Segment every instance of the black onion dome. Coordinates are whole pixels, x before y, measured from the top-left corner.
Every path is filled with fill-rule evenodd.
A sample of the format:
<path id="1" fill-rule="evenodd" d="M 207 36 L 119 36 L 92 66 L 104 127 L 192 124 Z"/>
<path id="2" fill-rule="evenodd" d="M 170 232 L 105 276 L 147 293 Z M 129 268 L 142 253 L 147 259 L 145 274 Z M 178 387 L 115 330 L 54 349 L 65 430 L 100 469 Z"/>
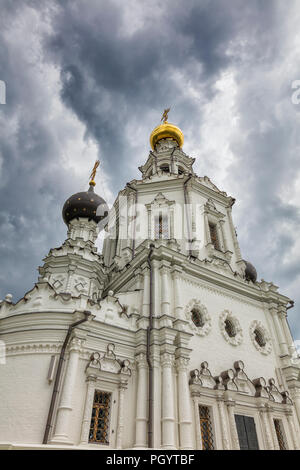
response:
<path id="1" fill-rule="evenodd" d="M 248 281 L 250 280 L 255 283 L 257 279 L 257 272 L 254 266 L 249 262 L 244 260 L 245 264 L 246 264 L 245 275 L 246 280 Z"/>
<path id="2" fill-rule="evenodd" d="M 103 199 L 94 192 L 93 184 L 92 186 L 91 184 L 89 190 L 85 192 L 80 192 L 75 194 L 68 198 L 64 205 L 62 210 L 62 214 L 64 222 L 68 225 L 71 220 L 81 217 L 86 218 L 89 220 L 94 220 L 97 224 L 108 215 L 108 207 L 104 199 Z"/>

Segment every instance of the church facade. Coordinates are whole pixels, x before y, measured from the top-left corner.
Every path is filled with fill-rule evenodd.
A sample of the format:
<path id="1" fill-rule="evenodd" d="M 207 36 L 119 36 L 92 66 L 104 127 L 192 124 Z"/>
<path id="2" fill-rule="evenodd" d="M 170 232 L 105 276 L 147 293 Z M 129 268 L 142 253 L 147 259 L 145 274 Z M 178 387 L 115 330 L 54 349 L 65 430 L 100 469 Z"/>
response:
<path id="1" fill-rule="evenodd" d="M 15 304 L 9 294 L 0 304 L 0 326 L 2 353 L 0 367 L 0 448 L 5 449 L 147 449 L 273 449 L 300 449 L 300 367 L 287 320 L 287 311 L 294 305 L 272 282 L 258 281 L 255 268 L 242 257 L 232 217 L 233 198 L 217 188 L 209 178 L 196 176 L 193 169 L 194 160 L 182 151 L 183 134 L 177 126 L 165 121 L 152 132 L 150 139 L 152 149 L 145 164 L 140 167 L 141 179 L 131 181 L 120 191 L 110 212 L 104 200 L 95 193 L 95 171 L 88 191 L 74 194 L 63 206 L 63 219 L 67 226 L 67 238 L 61 247 L 51 249 L 39 271 L 38 283 Z M 106 230 L 102 253 L 98 253 L 95 243 L 99 230 Z"/>

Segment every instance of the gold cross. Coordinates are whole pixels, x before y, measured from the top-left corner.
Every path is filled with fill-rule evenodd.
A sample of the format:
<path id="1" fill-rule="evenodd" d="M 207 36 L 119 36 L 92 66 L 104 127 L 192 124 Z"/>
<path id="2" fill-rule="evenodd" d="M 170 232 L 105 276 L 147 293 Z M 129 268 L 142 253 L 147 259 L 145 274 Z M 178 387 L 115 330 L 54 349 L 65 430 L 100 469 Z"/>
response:
<path id="1" fill-rule="evenodd" d="M 100 161 L 98 160 L 97 159 L 92 170 L 90 177 L 90 184 L 94 184 L 95 186 L 95 182 L 94 179 L 96 175 L 97 169 L 100 164 Z"/>
<path id="2" fill-rule="evenodd" d="M 170 110 L 170 108 L 166 108 L 168 109 L 165 109 L 162 116 L 161 121 L 166 122 L 167 122 L 168 116 L 168 114 Z"/>

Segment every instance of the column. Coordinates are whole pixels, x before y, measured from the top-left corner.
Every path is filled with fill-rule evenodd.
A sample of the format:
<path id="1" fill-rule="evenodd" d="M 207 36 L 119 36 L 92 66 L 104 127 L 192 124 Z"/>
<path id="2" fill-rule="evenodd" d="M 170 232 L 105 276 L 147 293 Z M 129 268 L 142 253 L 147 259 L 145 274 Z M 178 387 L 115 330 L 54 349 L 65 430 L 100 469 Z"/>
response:
<path id="1" fill-rule="evenodd" d="M 230 450 L 230 444 L 228 438 L 228 432 L 226 422 L 225 405 L 223 397 L 217 397 L 217 402 L 221 427 L 222 440 L 223 450 Z"/>
<path id="2" fill-rule="evenodd" d="M 116 448 L 118 449 L 122 449 L 122 442 L 124 426 L 124 396 L 127 385 L 126 383 L 121 382 L 119 385 L 119 399 L 118 416 L 117 429 L 116 444 Z"/>
<path id="3" fill-rule="evenodd" d="M 287 412 L 286 410 L 286 415 L 289 428 L 290 435 L 292 440 L 293 448 L 294 449 L 296 450 L 299 449 L 299 445 L 297 441 L 297 437 L 295 427 L 294 425 L 293 414 L 292 410 L 288 410 Z"/>
<path id="4" fill-rule="evenodd" d="M 142 315 L 147 317 L 149 316 L 150 296 L 150 271 L 148 266 L 146 267 L 145 267 L 143 271 L 144 275 L 143 291 L 142 310 Z"/>
<path id="5" fill-rule="evenodd" d="M 125 244 L 126 248 L 132 248 L 133 243 L 133 239 L 135 235 L 134 233 L 135 217 L 136 216 L 135 211 L 135 194 L 132 192 L 130 192 L 128 197 L 127 214 L 127 222 L 125 230 L 127 229 L 127 238 Z"/>
<path id="6" fill-rule="evenodd" d="M 143 448 L 147 447 L 147 407 L 148 391 L 147 387 L 148 381 L 148 368 L 145 354 L 140 354 L 136 357 L 137 367 L 137 386 L 136 409 L 136 436 L 135 447 Z"/>
<path id="7" fill-rule="evenodd" d="M 264 436 L 264 437 L 266 444 L 266 449 L 269 450 L 274 450 L 274 446 L 272 436 L 272 432 L 270 428 L 269 423 L 267 416 L 267 410 L 263 404 L 259 409 L 260 413 L 260 417 L 261 419 Z"/>
<path id="8" fill-rule="evenodd" d="M 283 333 L 282 326 L 281 326 L 278 314 L 277 308 L 271 306 L 270 311 L 274 320 L 274 324 L 279 344 L 280 352 L 280 354 L 284 356 L 288 355 L 288 351 L 286 342 Z"/>
<path id="9" fill-rule="evenodd" d="M 203 213 L 204 217 L 204 238 L 205 236 L 204 246 L 205 246 L 210 243 L 211 243 L 210 231 L 209 230 L 209 225 L 207 212 L 205 212 Z"/>
<path id="10" fill-rule="evenodd" d="M 82 423 L 81 436 L 80 443 L 81 445 L 88 444 L 89 437 L 89 433 L 91 421 L 92 409 L 93 400 L 94 396 L 95 388 L 96 377 L 94 376 L 89 376 L 87 379 L 87 391 L 85 405 L 84 415 Z"/>
<path id="11" fill-rule="evenodd" d="M 291 332 L 289 328 L 288 323 L 286 310 L 283 306 L 279 310 L 279 316 L 283 331 L 285 336 L 288 349 L 290 355 L 293 356 L 296 351 L 296 350 Z"/>
<path id="12" fill-rule="evenodd" d="M 227 209 L 227 214 L 230 227 L 232 235 L 232 238 L 234 246 L 236 257 L 237 262 L 241 261 L 242 259 L 241 253 L 239 245 L 237 238 L 236 232 L 233 224 L 232 217 L 232 209 L 233 208 L 229 207 Z"/>
<path id="13" fill-rule="evenodd" d="M 73 394 L 75 390 L 75 385 L 79 359 L 79 355 L 83 341 L 76 337 L 72 339 L 69 348 L 69 358 L 63 384 L 60 402 L 57 413 L 57 417 L 54 437 L 51 439 L 51 443 L 58 443 L 73 444 L 70 438 L 70 421 L 72 410 Z"/>
<path id="14" fill-rule="evenodd" d="M 199 413 L 199 401 L 200 393 L 195 391 L 192 391 L 192 397 L 194 408 L 195 425 L 196 429 L 196 449 L 202 449 L 201 431 Z"/>
<path id="15" fill-rule="evenodd" d="M 293 400 L 296 411 L 297 416 L 299 424 L 300 422 L 300 389 L 296 388 L 290 390 L 291 396 L 291 397 Z"/>
<path id="16" fill-rule="evenodd" d="M 175 440 L 175 414 L 174 397 L 173 374 L 172 368 L 173 364 L 173 355 L 168 353 L 163 353 L 161 357 L 162 371 L 162 449 L 176 449 Z"/>
<path id="17" fill-rule="evenodd" d="M 193 449 L 192 428 L 191 401 L 187 372 L 187 367 L 189 359 L 182 357 L 176 359 L 176 365 L 178 373 L 178 390 L 177 394 L 178 398 L 179 425 L 180 437 L 180 449 Z"/>
<path id="18" fill-rule="evenodd" d="M 147 206 L 148 223 L 148 238 L 150 241 L 153 237 L 152 236 L 152 232 L 151 215 L 151 205 Z"/>
<path id="19" fill-rule="evenodd" d="M 153 394 L 154 398 L 152 415 L 153 419 L 153 435 L 152 440 L 154 448 L 159 449 L 161 446 L 161 377 L 160 362 L 160 358 L 159 354 L 153 354 L 151 359 L 153 367 Z"/>
<path id="20" fill-rule="evenodd" d="M 173 240 L 174 238 L 174 209 L 172 206 L 170 209 L 169 215 L 170 213 L 170 239 Z"/>
<path id="21" fill-rule="evenodd" d="M 227 238 L 225 232 L 224 226 L 225 222 L 223 219 L 219 221 L 220 230 L 222 237 L 224 249 L 225 252 L 229 251 L 228 246 Z"/>
<path id="22" fill-rule="evenodd" d="M 273 409 L 271 406 L 267 405 L 266 404 L 267 414 L 267 418 L 269 422 L 269 428 L 270 428 L 273 440 L 273 448 L 276 450 L 280 450 L 280 449 L 276 432 L 274 422 L 272 412 L 273 414 Z"/>
<path id="23" fill-rule="evenodd" d="M 181 270 L 175 268 L 172 272 L 173 282 L 174 300 L 175 319 L 185 320 L 183 310 L 181 294 L 180 277 L 182 273 Z"/>
<path id="24" fill-rule="evenodd" d="M 234 412 L 235 402 L 230 400 L 226 402 L 228 413 L 229 422 L 231 438 L 232 442 L 232 449 L 235 450 L 240 450 L 239 440 L 236 425 L 234 414 Z"/>
<path id="25" fill-rule="evenodd" d="M 166 265 L 162 265 L 160 269 L 161 283 L 161 311 L 162 315 L 169 315 L 170 313 L 170 295 L 169 274 L 169 269 Z"/>

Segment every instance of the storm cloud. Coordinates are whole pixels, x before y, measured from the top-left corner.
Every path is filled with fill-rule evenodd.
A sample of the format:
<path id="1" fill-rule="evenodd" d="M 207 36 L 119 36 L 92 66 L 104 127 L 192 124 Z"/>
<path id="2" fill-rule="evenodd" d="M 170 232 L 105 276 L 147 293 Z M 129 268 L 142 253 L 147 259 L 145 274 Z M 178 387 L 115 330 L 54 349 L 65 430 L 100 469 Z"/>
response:
<path id="1" fill-rule="evenodd" d="M 61 244 L 67 232 L 60 215 L 64 201 L 69 195 L 86 188 L 90 169 L 97 157 L 102 163 L 97 191 L 111 203 L 119 190 L 129 181 L 139 177 L 138 166 L 145 162 L 149 149 L 149 134 L 159 122 L 162 110 L 171 105 L 170 121 L 180 126 L 185 135 L 184 151 L 196 158 L 195 169 L 198 175 L 208 175 L 218 187 L 236 198 L 234 218 L 243 256 L 256 266 L 259 276 L 280 286 L 280 291 L 295 299 L 296 305 L 289 315 L 295 338 L 300 337 L 299 311 L 300 243 L 297 236 L 300 228 L 300 131 L 300 106 L 292 103 L 292 82 L 300 78 L 300 45 L 298 29 L 300 10 L 297 0 L 290 0 L 288 8 L 285 1 L 207 0 L 184 0 L 147 1 L 139 0 L 84 1 L 4 2 L 1 20 L 0 79 L 5 81 L 7 89 L 6 104 L 0 106 L 0 286 L 2 299 L 9 291 L 16 301 L 37 279 L 36 269 L 50 248 Z"/>

